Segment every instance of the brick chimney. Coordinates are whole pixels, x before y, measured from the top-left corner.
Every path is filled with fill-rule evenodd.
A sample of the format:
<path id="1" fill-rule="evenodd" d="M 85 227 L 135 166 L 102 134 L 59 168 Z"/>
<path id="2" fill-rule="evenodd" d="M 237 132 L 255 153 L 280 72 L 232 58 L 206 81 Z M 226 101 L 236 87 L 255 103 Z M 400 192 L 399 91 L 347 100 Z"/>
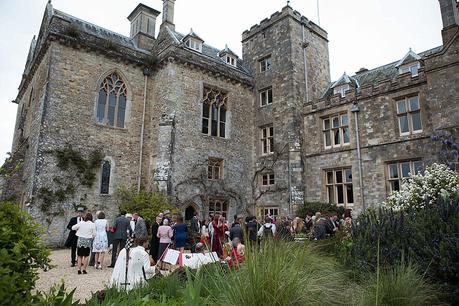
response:
<path id="1" fill-rule="evenodd" d="M 174 10 L 175 0 L 163 0 L 163 11 L 162 13 L 163 15 L 161 27 L 165 26 L 166 25 L 173 30 L 175 30 L 174 17 Z"/>
<path id="2" fill-rule="evenodd" d="M 151 49 L 153 45 L 155 38 L 155 32 L 156 18 L 160 13 L 160 12 L 152 8 L 140 3 L 131 13 L 127 18 L 131 22 L 131 26 L 130 37 L 139 48 L 146 49 Z"/>
<path id="3" fill-rule="evenodd" d="M 444 45 L 449 42 L 456 32 L 459 27 L 459 11 L 458 4 L 457 0 L 439 0 L 440 7 L 443 25 L 442 34 L 443 43 Z"/>

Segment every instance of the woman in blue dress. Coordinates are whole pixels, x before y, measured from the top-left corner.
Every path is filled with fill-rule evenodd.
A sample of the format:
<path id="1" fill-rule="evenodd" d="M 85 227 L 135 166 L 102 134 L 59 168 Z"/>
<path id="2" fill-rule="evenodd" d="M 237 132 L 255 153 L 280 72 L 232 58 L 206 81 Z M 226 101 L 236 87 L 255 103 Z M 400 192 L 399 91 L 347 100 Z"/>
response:
<path id="1" fill-rule="evenodd" d="M 176 248 L 181 252 L 183 252 L 186 244 L 187 234 L 188 231 L 187 226 L 183 221 L 183 217 L 179 216 L 176 223 L 174 227 L 174 240 Z"/>

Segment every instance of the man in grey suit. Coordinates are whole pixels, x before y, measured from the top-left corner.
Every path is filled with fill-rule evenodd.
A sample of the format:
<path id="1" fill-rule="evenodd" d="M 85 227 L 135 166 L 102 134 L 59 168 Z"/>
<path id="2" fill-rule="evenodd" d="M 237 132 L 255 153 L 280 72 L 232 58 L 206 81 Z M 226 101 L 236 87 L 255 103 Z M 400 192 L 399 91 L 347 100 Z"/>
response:
<path id="1" fill-rule="evenodd" d="M 114 267 L 117 258 L 118 250 L 118 246 L 121 251 L 125 247 L 128 236 L 130 236 L 132 231 L 130 224 L 130 219 L 125 216 L 126 212 L 121 212 L 121 215 L 116 218 L 114 226 L 115 228 L 114 239 L 112 253 L 112 258 L 110 267 Z"/>
<path id="2" fill-rule="evenodd" d="M 144 219 L 140 217 L 138 213 L 134 213 L 133 215 L 133 219 L 135 223 L 134 236 L 136 239 L 141 238 L 148 238 L 148 231 L 145 220 Z"/>

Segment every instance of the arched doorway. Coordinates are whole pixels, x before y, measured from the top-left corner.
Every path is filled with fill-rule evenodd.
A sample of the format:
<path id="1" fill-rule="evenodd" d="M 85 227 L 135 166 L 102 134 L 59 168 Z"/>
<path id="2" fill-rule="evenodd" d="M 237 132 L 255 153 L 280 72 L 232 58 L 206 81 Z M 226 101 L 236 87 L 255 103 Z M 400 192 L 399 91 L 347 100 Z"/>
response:
<path id="1" fill-rule="evenodd" d="M 189 205 L 185 210 L 185 221 L 188 221 L 192 219 L 196 211 L 196 210 L 193 205 Z"/>

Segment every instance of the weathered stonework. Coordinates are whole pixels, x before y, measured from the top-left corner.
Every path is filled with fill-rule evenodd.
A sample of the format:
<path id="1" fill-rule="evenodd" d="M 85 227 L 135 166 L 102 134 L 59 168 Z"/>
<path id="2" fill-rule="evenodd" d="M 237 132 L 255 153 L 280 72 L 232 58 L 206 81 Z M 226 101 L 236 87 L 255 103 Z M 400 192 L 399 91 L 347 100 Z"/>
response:
<path id="1" fill-rule="evenodd" d="M 355 75 L 351 80 L 356 80 L 343 97 L 334 93 L 330 80 L 327 32 L 288 6 L 242 33 L 243 59 L 237 59 L 233 67 L 227 64 L 218 49 L 203 43 L 201 52 L 189 49 L 183 40 L 186 36 L 175 31 L 173 18 L 174 1 L 165 0 L 166 13 L 157 38 L 152 36 L 153 30 L 143 21 L 141 28 L 131 27 L 132 37 L 126 37 L 75 18 L 47 5 L 39 35 L 32 43 L 16 101 L 18 108 L 11 160 L 23 160 L 15 176 L 1 176 L 0 199 L 15 195 L 17 201 L 47 228 L 46 243 L 61 246 L 66 236 L 65 225 L 75 205 L 82 204 L 92 211 L 103 209 L 111 220 L 118 212 L 115 193 L 119 187 L 139 186 L 164 193 L 183 212 L 190 206 L 204 217 L 209 214 L 209 199 L 224 200 L 228 205 L 226 213 L 230 219 L 234 214 L 265 213 L 264 208 L 276 209 L 279 214 L 292 215 L 297 207 L 307 201 L 327 201 L 324 169 L 352 168 L 354 202 L 351 208 L 358 214 L 364 207 L 377 206 L 388 195 L 387 164 L 393 161 L 417 159 L 427 162 L 436 158 L 435 148 L 431 145 L 430 136 L 438 130 L 458 127 L 459 118 L 458 87 L 458 45 L 457 22 L 449 20 L 443 36 L 445 40 L 443 46 L 421 54 L 419 74 L 413 78 L 409 73 L 399 75 L 394 63 Z M 97 169 L 97 178 L 92 187 L 77 186 L 74 197 L 54 207 L 63 214 L 44 214 L 37 201 L 38 190 L 44 187 L 52 188 L 54 177 L 64 175 L 51 151 L 70 146 L 85 156 L 98 149 L 111 164 L 109 194 L 101 194 L 101 169 Z M 117 128 L 97 123 L 97 102 L 100 85 L 107 75 L 116 72 L 126 84 L 127 98 L 125 128 Z M 202 133 L 203 103 L 204 88 L 213 88 L 228 94 L 225 138 L 208 136 Z M 419 95 L 423 132 L 407 136 L 399 136 L 395 100 L 412 94 Z M 325 149 L 322 131 L 324 116 L 348 113 L 350 144 L 339 148 Z M 261 128 L 272 124 L 274 131 L 274 153 L 263 156 L 261 149 Z M 208 158 L 223 160 L 223 177 L 219 180 L 209 180 L 207 174 Z M 354 113 L 350 111 L 354 102 L 359 106 L 358 121 L 362 171 L 360 176 Z M 260 90 L 272 87 L 273 103 L 261 107 Z M 140 4 L 131 15 L 133 22 L 140 11 L 154 19 L 158 13 L 152 9 Z M 275 174 L 274 186 L 262 186 L 262 175 L 268 172 Z M 271 69 L 261 73 L 259 61 L 269 55 L 272 62 Z M 3 169 L 12 169 L 12 162 Z"/>

